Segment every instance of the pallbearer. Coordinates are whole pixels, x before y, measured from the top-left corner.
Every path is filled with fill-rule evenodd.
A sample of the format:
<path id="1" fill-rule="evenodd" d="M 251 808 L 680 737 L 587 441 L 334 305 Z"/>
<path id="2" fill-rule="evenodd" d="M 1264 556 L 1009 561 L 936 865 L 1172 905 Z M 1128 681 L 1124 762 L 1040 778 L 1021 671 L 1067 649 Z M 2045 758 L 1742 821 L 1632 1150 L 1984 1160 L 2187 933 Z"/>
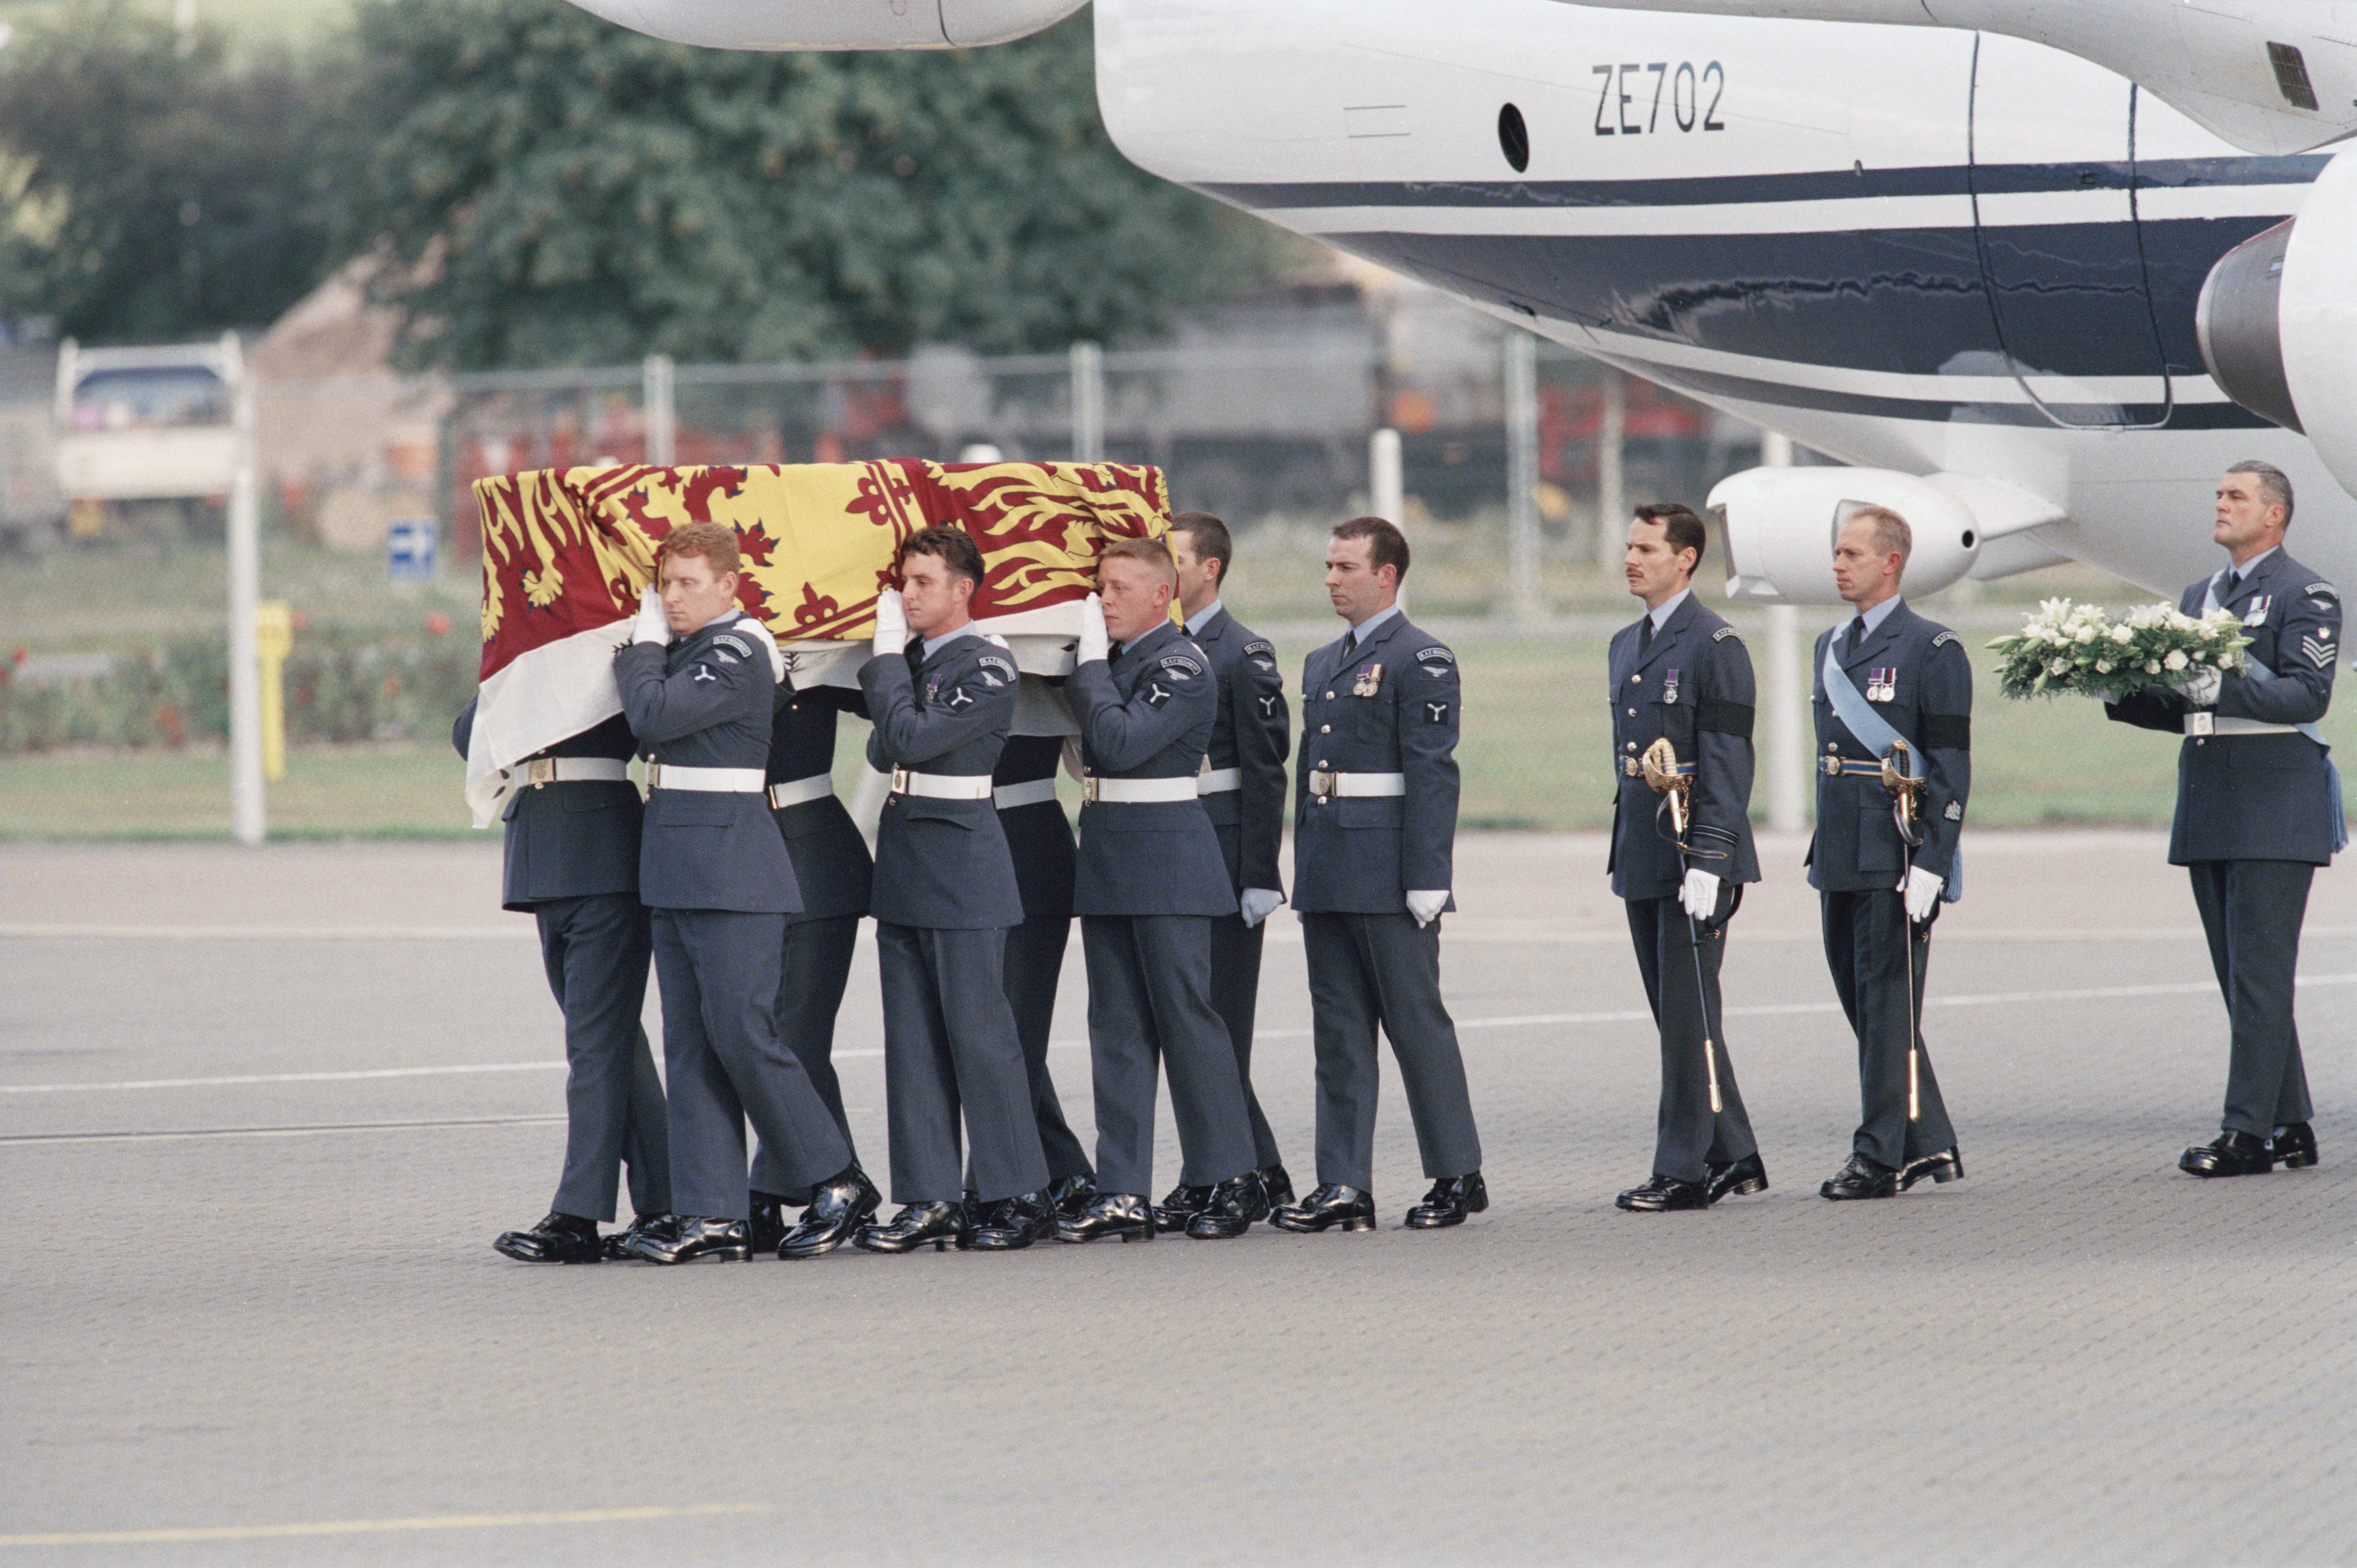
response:
<path id="1" fill-rule="evenodd" d="M 2341 609 L 2337 589 L 2281 548 L 2295 504 L 2290 480 L 2272 464 L 2248 460 L 2227 471 L 2216 489 L 2212 539 L 2230 553 L 2228 566 L 2186 589 L 2179 608 L 2190 616 L 2224 607 L 2239 615 L 2249 642 L 2250 673 L 2225 677 L 2210 669 L 2181 695 L 2148 688 L 2108 708 L 2114 719 L 2183 734 L 2169 861 L 2187 866 L 2232 1027 L 2230 1062 L 2220 1136 L 2182 1152 L 2179 1168 L 2201 1177 L 2225 1177 L 2316 1165 L 2319 1156 L 2294 1010 L 2298 948 L 2312 874 L 2346 843 L 2339 779 L 2315 726 L 2329 706 L 2338 658 Z"/>
<path id="2" fill-rule="evenodd" d="M 781 660 L 767 630 L 737 607 L 739 554 L 733 529 L 694 521 L 673 530 L 662 542 L 631 643 L 616 654 L 615 675 L 630 727 L 651 759 L 640 869 L 640 897 L 650 908 L 664 1025 L 674 1223 L 635 1242 L 635 1256 L 667 1265 L 706 1256 L 740 1260 L 751 1253 L 745 1123 L 748 1118 L 791 1187 L 847 1187 L 858 1178 L 849 1148 L 801 1063 L 776 1037 L 774 1013 L 787 918 L 802 906 L 790 859 L 772 820 L 764 779 Z"/>
<path id="3" fill-rule="evenodd" d="M 1439 921 L 1450 900 L 1458 783 L 1459 683 L 1453 650 L 1406 621 L 1396 597 L 1410 559 L 1406 541 L 1393 522 L 1370 516 L 1336 527 L 1326 557 L 1329 603 L 1352 628 L 1340 640 L 1314 651 L 1305 663 L 1303 744 L 1297 765 L 1294 902 L 1303 923 L 1317 1062 L 1318 1187 L 1304 1200 L 1275 1211 L 1271 1223 L 1297 1232 L 1372 1230 L 1372 1161 L 1379 1078 L 1376 1031 L 1388 1036 L 1399 1063 L 1429 1191 L 1405 1216 L 1410 1229 L 1450 1227 L 1488 1207 L 1479 1142 L 1453 1023 L 1441 998 L 1438 973 Z"/>
<path id="4" fill-rule="evenodd" d="M 1693 596 L 1689 583 L 1707 543 L 1703 523 L 1684 505 L 1649 504 L 1637 508 L 1623 558 L 1627 582 L 1648 613 L 1611 639 L 1609 685 L 1618 788 L 1610 860 L 1613 891 L 1624 899 L 1638 961 L 1659 1031 L 1662 1068 L 1656 1151 L 1649 1180 L 1618 1196 L 1619 1208 L 1634 1211 L 1700 1210 L 1726 1196 L 1763 1191 L 1768 1182 L 1726 1049 L 1718 983 L 1726 935 L 1742 886 L 1760 879 L 1748 815 L 1753 775 L 1754 677 L 1748 654 L 1731 625 Z M 1649 787 L 1641 759 L 1665 739 L 1683 772 L 1684 844 L 1677 843 L 1664 795 Z"/>
<path id="5" fill-rule="evenodd" d="M 1959 897 L 1958 845 L 1970 785 L 1971 663 L 1957 634 L 1915 614 L 1899 595 L 1912 537 L 1905 520 L 1887 509 L 1867 506 L 1849 516 L 1837 535 L 1833 567 L 1838 591 L 1856 614 L 1820 637 L 1814 649 L 1817 824 L 1809 856 L 1811 884 L 1821 891 L 1824 934 L 1832 979 L 1857 1040 L 1862 1112 L 1848 1164 L 1820 1188 L 1831 1199 L 1888 1198 L 1927 1177 L 1943 1184 L 1964 1174 L 1959 1151 L 1920 1030 L 1930 927 L 1943 903 Z"/>
<path id="6" fill-rule="evenodd" d="M 1219 699 L 1199 789 L 1240 906 L 1236 914 L 1214 918 L 1211 927 L 1211 996 L 1235 1049 L 1264 1191 L 1272 1206 L 1291 1203 L 1297 1195 L 1249 1077 L 1265 919 L 1285 900 L 1278 868 L 1287 782 L 1286 768 L 1290 746 L 1289 715 L 1273 645 L 1234 618 L 1221 601 L 1233 550 L 1230 532 L 1220 518 L 1199 511 L 1174 515 L 1169 536 L 1186 633 L 1205 655 L 1216 680 Z M 1163 1230 L 1179 1230 L 1209 1196 L 1201 1188 L 1180 1187 L 1157 1208 Z"/>

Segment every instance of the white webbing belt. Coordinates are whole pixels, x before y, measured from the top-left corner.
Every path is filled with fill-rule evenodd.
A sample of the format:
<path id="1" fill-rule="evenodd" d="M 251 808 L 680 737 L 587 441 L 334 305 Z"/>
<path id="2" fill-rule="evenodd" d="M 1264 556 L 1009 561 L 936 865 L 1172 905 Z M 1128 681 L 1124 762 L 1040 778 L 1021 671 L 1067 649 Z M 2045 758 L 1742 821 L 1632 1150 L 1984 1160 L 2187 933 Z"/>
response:
<path id="1" fill-rule="evenodd" d="M 1309 791 L 1311 795 L 1332 798 L 1362 798 L 1402 797 L 1406 791 L 1404 773 L 1356 773 L 1313 770 L 1310 775 Z"/>
<path id="2" fill-rule="evenodd" d="M 1003 811 L 1023 806 L 1052 801 L 1056 799 L 1056 779 L 1051 776 L 1045 778 L 996 787 L 992 792 L 996 809 Z"/>
<path id="3" fill-rule="evenodd" d="M 627 764 L 623 760 L 603 757 L 538 757 L 517 763 L 509 771 L 513 785 L 539 788 L 550 783 L 586 781 L 627 782 L 628 777 Z"/>
<path id="4" fill-rule="evenodd" d="M 767 787 L 772 808 L 781 809 L 826 798 L 833 793 L 833 776 L 822 774 L 794 780 L 775 782 Z"/>
<path id="5" fill-rule="evenodd" d="M 1091 776 L 1083 780 L 1083 800 L 1099 803 L 1166 803 L 1189 801 L 1198 798 L 1197 776 L 1149 779 L 1114 779 Z"/>
<path id="6" fill-rule="evenodd" d="M 1199 795 L 1208 795 L 1241 789 L 1241 769 L 1237 768 L 1212 769 L 1207 768 L 1197 776 L 1196 786 Z"/>
<path id="7" fill-rule="evenodd" d="M 650 763 L 646 771 L 649 789 L 707 792 L 760 794 L 766 792 L 767 783 L 764 769 L 758 768 L 704 768 Z"/>
<path id="8" fill-rule="evenodd" d="M 988 775 L 933 775 L 896 768 L 891 777 L 891 793 L 912 797 L 946 800 L 985 800 L 993 798 L 993 787 Z"/>
<path id="9" fill-rule="evenodd" d="M 2190 736 L 2245 735 L 2301 734 L 2298 725 L 2264 722 L 2238 716 L 2218 714 L 2202 709 L 2187 713 L 2184 718 L 2184 733 Z"/>

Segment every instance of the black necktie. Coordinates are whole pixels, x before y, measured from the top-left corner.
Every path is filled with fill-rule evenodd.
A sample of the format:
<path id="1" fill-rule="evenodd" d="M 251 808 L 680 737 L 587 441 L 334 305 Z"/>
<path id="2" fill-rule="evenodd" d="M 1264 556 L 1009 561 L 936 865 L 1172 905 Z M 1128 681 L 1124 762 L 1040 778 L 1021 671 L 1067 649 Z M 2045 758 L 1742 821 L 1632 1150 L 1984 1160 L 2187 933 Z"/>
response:
<path id="1" fill-rule="evenodd" d="M 1641 622 L 1640 648 L 1641 656 L 1649 650 L 1654 636 L 1654 620 L 1649 613 Z"/>
<path id="2" fill-rule="evenodd" d="M 1866 630 L 1866 625 L 1863 615 L 1853 617 L 1848 630 L 1846 650 L 1846 657 L 1854 656 L 1858 650 Z"/>

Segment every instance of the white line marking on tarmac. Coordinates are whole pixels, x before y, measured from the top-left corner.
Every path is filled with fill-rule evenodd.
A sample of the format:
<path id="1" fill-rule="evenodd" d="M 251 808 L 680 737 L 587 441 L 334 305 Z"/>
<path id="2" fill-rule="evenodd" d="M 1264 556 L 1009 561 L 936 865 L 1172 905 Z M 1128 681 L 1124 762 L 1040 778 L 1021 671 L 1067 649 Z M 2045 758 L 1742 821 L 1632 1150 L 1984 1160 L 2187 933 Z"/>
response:
<path id="1" fill-rule="evenodd" d="M 356 1070 L 46 1084 L 0 1085 L 0 1095 L 133 1090 L 310 1082 L 334 1082 L 432 1077 L 563 1070 L 567 1065 L 562 1058 L 530 1062 L 447 1065 Z M 2216 987 L 2209 981 L 1933 996 L 1925 999 L 1928 1008 L 2122 999 L 2208 993 Z M 1501 1015 L 1457 1020 L 1458 1029 L 1651 1022 L 1649 1010 Z M 1731 1018 L 1825 1014 L 1840 1010 L 1836 1001 L 1730 1006 L 1724 1011 Z M 2300 987 L 2319 987 L 2357 983 L 2357 973 L 2298 976 Z M 1306 1039 L 1314 1032 L 1307 1027 L 1258 1030 L 1257 1038 Z M 878 1047 L 836 1050 L 834 1059 L 877 1058 L 885 1053 Z M 1086 1038 L 1051 1039 L 1050 1049 L 1085 1049 Z"/>
<path id="2" fill-rule="evenodd" d="M 561 1123 L 567 1120 L 564 1114 L 528 1115 L 392 1121 L 275 1126 L 43 1133 L 0 1136 L 0 1146 L 67 1143 L 132 1142 L 239 1137 L 303 1137 L 350 1133 L 474 1127 L 499 1127 Z"/>
<path id="3" fill-rule="evenodd" d="M 490 1513 L 317 1521 L 264 1525 L 193 1527 L 11 1534 L 0 1535 L 0 1547 L 177 1543 L 295 1538 L 536 1525 L 596 1524 L 683 1518 L 770 1513 L 774 1507 L 760 1502 L 694 1505 L 648 1506 L 522 1513 Z"/>

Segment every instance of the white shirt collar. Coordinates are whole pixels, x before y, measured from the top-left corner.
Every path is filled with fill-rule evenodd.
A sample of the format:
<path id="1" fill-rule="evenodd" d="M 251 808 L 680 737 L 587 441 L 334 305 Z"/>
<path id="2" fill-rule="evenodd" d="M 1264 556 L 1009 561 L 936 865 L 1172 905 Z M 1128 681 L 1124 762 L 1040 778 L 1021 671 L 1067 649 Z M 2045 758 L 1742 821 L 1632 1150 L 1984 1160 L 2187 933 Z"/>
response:
<path id="1" fill-rule="evenodd" d="M 1395 600 L 1392 605 L 1372 616 L 1354 628 L 1350 635 L 1355 638 L 1354 647 L 1362 645 L 1370 639 L 1375 631 L 1388 620 L 1400 615 L 1400 607 Z"/>
<path id="2" fill-rule="evenodd" d="M 1208 622 L 1222 612 L 1224 604 L 1216 597 L 1211 603 L 1195 615 L 1187 618 L 1183 627 L 1189 636 L 1197 635 Z"/>
<path id="3" fill-rule="evenodd" d="M 922 646 L 922 659 L 929 660 L 944 645 L 962 637 L 981 636 L 974 622 L 970 620 L 959 628 L 940 637 L 924 639 Z"/>
<path id="4" fill-rule="evenodd" d="M 1691 595 L 1691 588 L 1681 590 L 1662 604 L 1647 612 L 1657 635 L 1665 626 L 1667 620 Z"/>

